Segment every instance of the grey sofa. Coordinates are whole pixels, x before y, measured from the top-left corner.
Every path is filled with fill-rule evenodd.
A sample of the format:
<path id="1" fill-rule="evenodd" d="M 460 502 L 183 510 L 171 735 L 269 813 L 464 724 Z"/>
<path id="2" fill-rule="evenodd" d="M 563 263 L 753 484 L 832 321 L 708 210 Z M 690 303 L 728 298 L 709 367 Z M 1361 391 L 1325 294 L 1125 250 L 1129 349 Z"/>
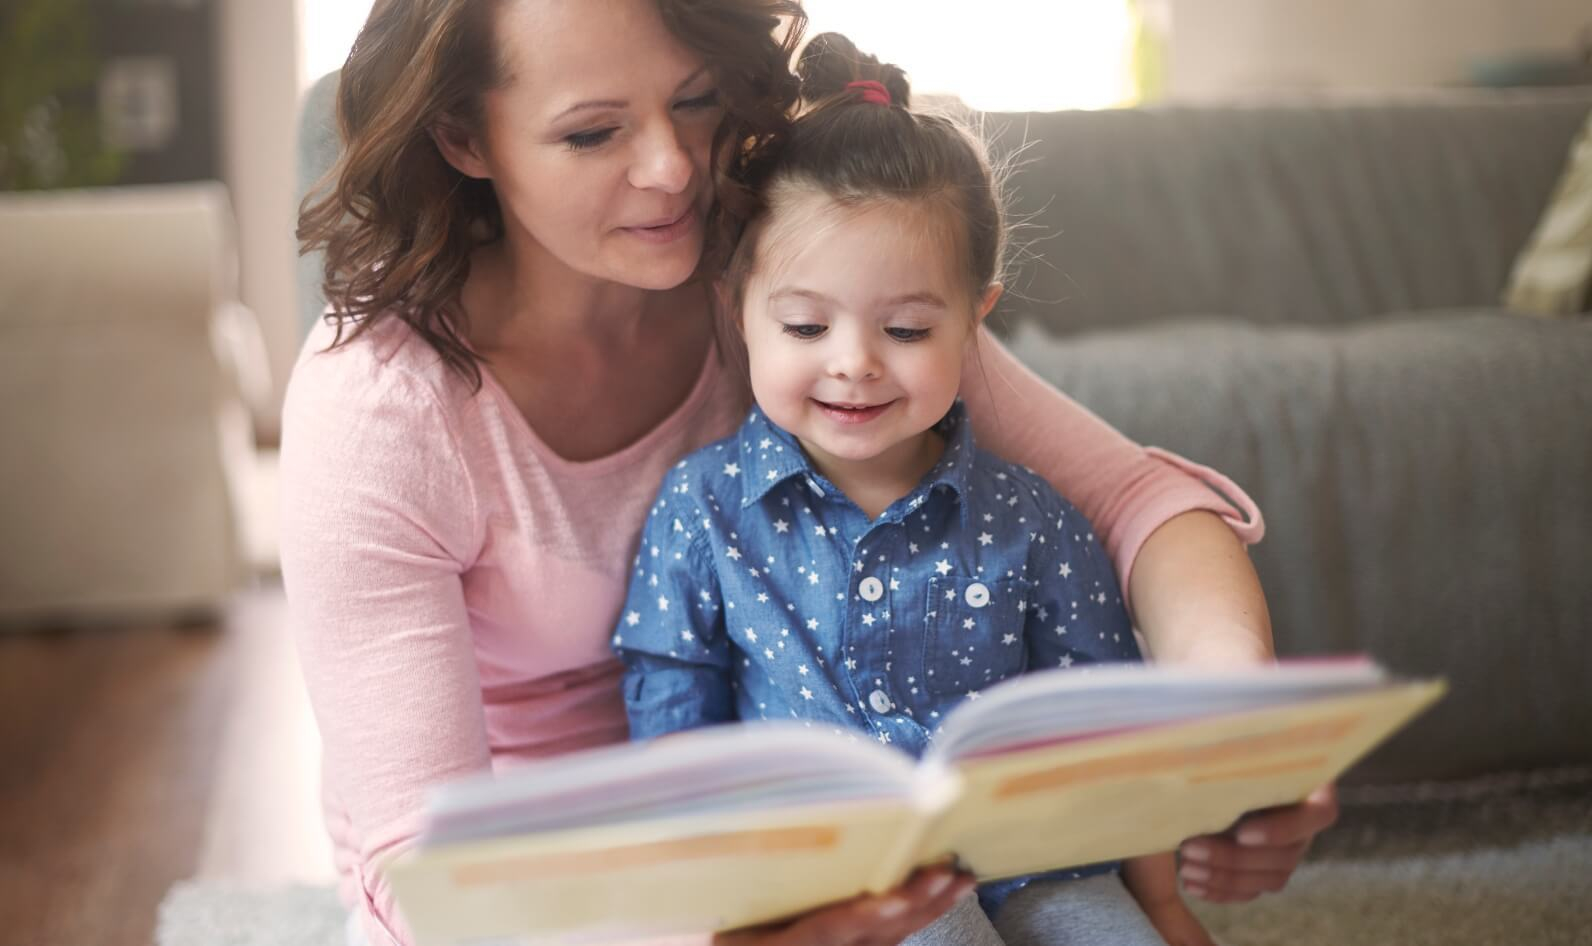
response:
<path id="1" fill-rule="evenodd" d="M 1468 93 L 1400 102 L 1217 107 L 981 116 L 998 155 L 1019 153 L 1011 181 L 1022 252 L 994 325 L 1028 364 L 1130 435 L 1218 467 L 1249 491 L 1266 513 L 1268 537 L 1252 551 L 1268 593 L 1281 654 L 1367 651 L 1402 673 L 1447 676 L 1453 689 L 1444 703 L 1357 768 L 1347 782 L 1344 824 L 1318 841 L 1318 858 L 1285 893 L 1240 911 L 1205 911 L 1227 943 L 1582 943 L 1592 920 L 1584 879 L 1592 870 L 1592 370 L 1592 318 L 1544 321 L 1501 310 L 1499 300 L 1513 260 L 1542 212 L 1592 100 L 1585 92 Z M 308 97 L 301 146 L 306 183 L 332 158 L 329 76 Z M 319 312 L 313 260 L 305 265 L 305 317 Z"/>
<path id="2" fill-rule="evenodd" d="M 1545 206 L 1592 100 L 1586 92 L 1454 93 L 1402 102 L 1196 108 L 985 116 L 999 154 L 1023 150 L 1011 183 L 1023 250 L 998 323 L 1025 362 L 1135 438 L 1192 456 L 1231 475 L 1262 506 L 1269 532 L 1252 552 L 1268 593 L 1281 654 L 1368 651 L 1401 672 L 1448 676 L 1453 692 L 1437 710 L 1355 770 L 1359 781 L 1408 780 L 1592 762 L 1592 318 L 1543 320 L 1504 311 L 1499 301 L 1512 263 Z"/>

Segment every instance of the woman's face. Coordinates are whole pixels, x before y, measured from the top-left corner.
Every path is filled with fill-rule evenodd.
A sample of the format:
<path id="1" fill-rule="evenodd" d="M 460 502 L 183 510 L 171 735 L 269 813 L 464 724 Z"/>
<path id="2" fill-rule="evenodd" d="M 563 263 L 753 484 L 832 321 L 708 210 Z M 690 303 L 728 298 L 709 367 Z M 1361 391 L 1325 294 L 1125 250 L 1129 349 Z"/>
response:
<path id="1" fill-rule="evenodd" d="M 494 34 L 507 81 L 484 97 L 484 135 L 471 143 L 467 155 L 449 154 L 460 171 L 493 180 L 512 239 L 519 239 L 550 264 L 587 277 L 648 289 L 670 289 L 689 279 L 698 264 L 704 244 L 704 219 L 713 199 L 710 163 L 713 137 L 722 117 L 715 81 L 698 58 L 680 46 L 664 26 L 652 0 L 510 0 L 499 8 Z"/>

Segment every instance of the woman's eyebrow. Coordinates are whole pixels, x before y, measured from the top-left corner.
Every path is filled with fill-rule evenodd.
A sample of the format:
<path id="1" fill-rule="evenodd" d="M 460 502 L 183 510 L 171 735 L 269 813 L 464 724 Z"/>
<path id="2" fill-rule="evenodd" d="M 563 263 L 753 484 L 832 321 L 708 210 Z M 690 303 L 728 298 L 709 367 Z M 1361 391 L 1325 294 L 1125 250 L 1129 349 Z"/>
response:
<path id="1" fill-rule="evenodd" d="M 569 107 L 556 115 L 551 121 L 556 122 L 571 114 L 582 111 L 600 109 L 621 109 L 629 105 L 629 101 L 614 99 L 604 99 L 583 101 Z M 707 72 L 707 66 L 699 68 L 677 86 L 673 94 L 677 94 Z"/>

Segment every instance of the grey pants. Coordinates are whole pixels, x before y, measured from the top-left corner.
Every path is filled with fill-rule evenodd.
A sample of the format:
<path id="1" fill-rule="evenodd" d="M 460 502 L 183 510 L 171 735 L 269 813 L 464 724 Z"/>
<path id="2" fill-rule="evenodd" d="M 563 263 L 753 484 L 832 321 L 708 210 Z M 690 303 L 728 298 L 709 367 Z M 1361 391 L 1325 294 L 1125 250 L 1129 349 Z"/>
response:
<path id="1" fill-rule="evenodd" d="M 1001 907 L 993 925 L 973 897 L 965 898 L 937 921 L 905 940 L 901 946 L 1167 946 L 1116 874 L 1104 874 L 1077 880 L 1037 881 L 1013 893 Z"/>

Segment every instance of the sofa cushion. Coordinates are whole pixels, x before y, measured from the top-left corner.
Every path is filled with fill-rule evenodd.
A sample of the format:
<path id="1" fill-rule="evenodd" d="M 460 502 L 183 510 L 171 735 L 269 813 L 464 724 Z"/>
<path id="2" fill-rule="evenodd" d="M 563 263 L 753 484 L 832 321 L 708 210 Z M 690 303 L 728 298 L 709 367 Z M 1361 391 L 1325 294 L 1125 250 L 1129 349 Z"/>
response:
<path id="1" fill-rule="evenodd" d="M 1220 313 L 1262 324 L 1350 323 L 1398 311 L 1496 306 L 1514 259 L 1535 225 L 1561 172 L 1565 153 L 1592 104 L 1592 89 L 1429 94 L 1407 99 L 984 115 L 997 154 L 1016 155 L 1011 187 L 1021 259 L 999 311 L 1012 318 L 1036 320 L 1058 334 Z"/>
<path id="2" fill-rule="evenodd" d="M 1271 328 L 1209 321 L 1058 339 L 1026 325 L 1011 340 L 1019 358 L 1131 436 L 1213 465 L 1234 478 L 1260 505 L 1268 521 L 1267 540 L 1252 549 L 1271 607 L 1278 648 L 1283 655 L 1365 651 L 1405 673 L 1447 675 L 1452 695 L 1362 767 L 1357 777 L 1375 780 L 1445 776 L 1566 761 L 1592 762 L 1592 689 L 1585 684 L 1592 658 L 1592 580 L 1592 371 L 1592 322 L 1525 321 L 1498 311 L 1446 311 L 1347 328 Z"/>
<path id="3" fill-rule="evenodd" d="M 1592 113 L 1570 151 L 1563 175 L 1532 236 L 1514 265 L 1504 301 L 1514 310 L 1529 314 L 1553 316 L 1585 312 L 1592 308 Z"/>

